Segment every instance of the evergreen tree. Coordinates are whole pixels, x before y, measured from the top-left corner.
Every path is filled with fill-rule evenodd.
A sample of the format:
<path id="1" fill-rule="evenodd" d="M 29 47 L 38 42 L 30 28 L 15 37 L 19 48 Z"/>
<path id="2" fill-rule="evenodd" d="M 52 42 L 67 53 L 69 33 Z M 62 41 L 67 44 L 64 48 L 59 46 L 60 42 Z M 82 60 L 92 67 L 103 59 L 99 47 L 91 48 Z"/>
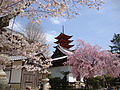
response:
<path id="1" fill-rule="evenodd" d="M 111 51 L 112 53 L 116 53 L 120 54 L 120 34 L 114 34 L 113 39 L 111 41 L 113 45 L 111 47 L 110 45 Z"/>

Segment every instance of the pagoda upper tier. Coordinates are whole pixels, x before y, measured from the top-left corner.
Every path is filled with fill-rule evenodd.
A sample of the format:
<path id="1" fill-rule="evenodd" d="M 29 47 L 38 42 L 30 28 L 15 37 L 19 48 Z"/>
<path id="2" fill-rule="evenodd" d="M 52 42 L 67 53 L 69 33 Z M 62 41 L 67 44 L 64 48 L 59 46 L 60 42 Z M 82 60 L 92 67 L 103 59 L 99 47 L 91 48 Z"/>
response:
<path id="1" fill-rule="evenodd" d="M 67 49 L 71 48 L 75 45 L 68 45 L 58 44 L 61 46 Z M 58 46 L 53 47 L 56 48 Z"/>
<path id="2" fill-rule="evenodd" d="M 64 39 L 69 39 L 73 36 L 64 35 L 66 34 L 62 33 L 57 37 L 54 39 L 59 39 L 64 38 L 62 39 L 66 38 Z"/>
<path id="3" fill-rule="evenodd" d="M 68 49 L 74 46 L 75 45 L 70 45 L 62 43 L 58 44 L 63 47 Z"/>
<path id="4" fill-rule="evenodd" d="M 66 40 L 62 38 L 61 39 L 53 43 L 59 44 L 62 43 L 70 43 L 74 40 Z"/>
<path id="5" fill-rule="evenodd" d="M 75 45 L 68 45 L 74 40 L 68 40 L 73 36 L 64 35 L 66 34 L 62 33 L 57 37 L 54 39 L 58 39 L 57 40 L 55 43 L 67 49 L 68 49 L 74 46 Z"/>

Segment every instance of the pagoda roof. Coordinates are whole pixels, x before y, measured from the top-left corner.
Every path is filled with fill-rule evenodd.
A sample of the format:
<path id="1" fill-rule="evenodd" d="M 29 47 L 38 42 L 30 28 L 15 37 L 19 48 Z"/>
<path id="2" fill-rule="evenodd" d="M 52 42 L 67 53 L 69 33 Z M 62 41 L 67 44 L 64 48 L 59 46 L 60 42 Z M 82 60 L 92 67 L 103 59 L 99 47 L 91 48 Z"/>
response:
<path id="1" fill-rule="evenodd" d="M 70 50 L 59 45 L 58 45 L 55 47 L 57 51 L 58 50 L 65 55 L 62 56 L 66 56 L 74 53 L 72 52 L 75 50 Z M 53 55 L 54 55 L 54 54 L 53 53 Z M 61 56 L 60 55 L 60 57 L 61 57 Z"/>
<path id="2" fill-rule="evenodd" d="M 60 43 L 59 45 L 67 49 L 68 49 L 74 46 L 75 45 L 69 45 L 64 43 Z"/>
<path id="3" fill-rule="evenodd" d="M 52 59 L 53 61 L 63 59 L 69 57 L 67 56 L 63 56 L 61 57 L 60 57 Z"/>
<path id="4" fill-rule="evenodd" d="M 61 56 L 52 58 L 52 62 L 53 66 L 51 67 L 63 66 L 63 63 L 67 61 L 67 59 L 68 55 L 69 55 L 73 54 L 73 50 L 69 50 L 65 48 L 60 46 L 59 44 L 58 46 L 55 47 L 59 50 L 59 51 L 65 55 L 66 56 Z"/>
<path id="5" fill-rule="evenodd" d="M 66 34 L 62 33 L 57 37 L 54 39 L 59 39 L 64 38 L 62 39 L 66 38 L 64 39 L 69 39 L 73 36 L 64 35 Z"/>
<path id="6" fill-rule="evenodd" d="M 69 50 L 59 45 L 57 47 L 60 51 L 66 55 L 68 55 L 73 54 L 73 50 Z"/>
<path id="7" fill-rule="evenodd" d="M 61 39 L 53 43 L 59 44 L 62 43 L 70 43 L 74 40 L 66 40 L 62 38 Z"/>
<path id="8" fill-rule="evenodd" d="M 67 49 L 68 49 L 74 46 L 75 45 L 68 45 L 70 46 L 66 45 L 59 45 L 61 46 Z M 56 48 L 57 48 L 57 46 L 53 47 Z"/>

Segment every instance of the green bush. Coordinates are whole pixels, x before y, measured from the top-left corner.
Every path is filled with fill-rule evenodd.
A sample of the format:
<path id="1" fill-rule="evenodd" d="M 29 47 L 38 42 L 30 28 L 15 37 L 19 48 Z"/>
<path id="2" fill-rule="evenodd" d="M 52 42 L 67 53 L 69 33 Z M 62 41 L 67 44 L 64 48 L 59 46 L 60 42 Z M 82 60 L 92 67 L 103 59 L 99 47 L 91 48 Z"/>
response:
<path id="1" fill-rule="evenodd" d="M 93 90 L 103 87 L 105 87 L 105 80 L 104 76 L 96 76 L 98 77 L 93 77 L 85 79 L 86 88 L 91 89 L 95 89 Z"/>
<path id="2" fill-rule="evenodd" d="M 85 79 L 85 84 L 86 84 L 85 88 L 90 89 L 95 89 L 93 90 L 100 88 L 107 87 L 108 84 L 112 85 L 110 86 L 114 86 L 117 87 L 115 86 L 120 85 L 120 77 L 114 78 L 116 77 L 111 77 L 110 75 L 106 75 L 104 76 L 100 76 L 88 78 Z"/>
<path id="3" fill-rule="evenodd" d="M 60 88 L 62 85 L 61 79 L 62 78 L 58 77 L 51 78 L 53 77 L 49 78 L 51 80 L 49 82 L 52 88 L 55 89 Z"/>
<path id="4" fill-rule="evenodd" d="M 63 74 L 63 78 L 61 79 L 60 77 L 56 77 L 52 78 L 53 77 L 49 76 L 50 82 L 51 87 L 56 89 L 60 88 L 58 89 L 60 90 L 61 87 L 63 90 L 65 89 L 66 90 L 68 87 L 67 74 L 68 76 L 69 72 L 66 72 L 62 71 L 61 74 Z"/>
<path id="5" fill-rule="evenodd" d="M 100 88 L 104 88 L 107 87 L 108 83 L 109 84 L 112 86 L 118 87 L 116 86 L 120 85 L 120 77 L 115 78 L 110 76 L 111 75 L 106 75 L 104 76 L 100 76 L 88 78 L 84 79 L 84 83 L 86 84 L 85 89 L 76 89 L 74 90 L 97 90 Z M 63 79 L 62 79 L 58 77 L 53 78 L 49 78 L 50 80 L 50 84 L 52 88 L 51 90 L 73 90 L 75 89 L 72 87 L 69 87 L 68 82 L 65 80 L 67 80 L 65 76 L 64 75 Z"/>

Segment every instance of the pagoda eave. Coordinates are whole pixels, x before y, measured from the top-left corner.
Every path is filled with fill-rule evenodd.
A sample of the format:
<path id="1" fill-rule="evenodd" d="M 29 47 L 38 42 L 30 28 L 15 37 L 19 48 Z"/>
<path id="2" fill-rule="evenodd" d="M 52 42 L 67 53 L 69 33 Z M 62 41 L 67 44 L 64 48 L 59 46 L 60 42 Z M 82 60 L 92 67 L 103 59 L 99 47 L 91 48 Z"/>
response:
<path id="1" fill-rule="evenodd" d="M 64 42 L 68 44 L 72 42 L 74 40 L 69 40 L 67 41 L 63 39 L 59 40 L 55 42 L 54 43 L 58 44 Z"/>
<path id="2" fill-rule="evenodd" d="M 59 45 L 68 49 L 74 46 L 75 45 L 67 45 L 61 44 Z"/>
<path id="3" fill-rule="evenodd" d="M 54 39 L 61 39 L 61 37 L 68 39 L 69 39 L 73 36 L 70 36 L 66 35 L 62 33 L 57 37 Z"/>

